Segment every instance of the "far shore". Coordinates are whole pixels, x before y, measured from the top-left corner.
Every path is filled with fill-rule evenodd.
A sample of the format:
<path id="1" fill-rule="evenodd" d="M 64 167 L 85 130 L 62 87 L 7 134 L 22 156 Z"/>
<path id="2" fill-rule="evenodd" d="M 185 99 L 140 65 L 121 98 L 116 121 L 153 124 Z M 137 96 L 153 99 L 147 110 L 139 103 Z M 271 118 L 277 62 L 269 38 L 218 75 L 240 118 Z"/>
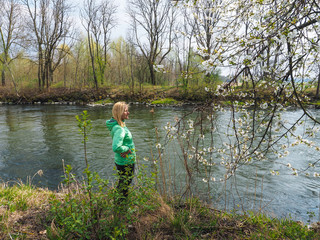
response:
<path id="1" fill-rule="evenodd" d="M 231 105 L 233 101 L 243 103 L 252 99 L 246 98 L 239 98 L 236 93 L 232 96 L 224 97 L 218 97 L 214 94 L 207 92 L 202 88 L 194 89 L 189 89 L 187 92 L 178 87 L 165 87 L 155 86 L 141 91 L 137 90 L 133 91 L 129 89 L 109 88 L 94 89 L 90 88 L 82 89 L 54 88 L 47 90 L 28 89 L 19 91 L 18 93 L 4 88 L 0 88 L 0 105 L 32 104 L 37 105 L 83 105 L 98 106 L 111 105 L 115 102 L 120 101 L 124 101 L 135 104 L 142 104 L 154 106 L 165 106 L 202 105 L 210 103 L 216 103 L 224 105 Z M 314 91 L 310 91 L 306 94 L 309 98 L 308 102 L 304 101 L 304 106 L 317 109 L 320 108 L 320 100 L 315 97 Z M 272 101 L 269 89 L 269 91 L 260 92 L 257 96 L 257 100 L 259 103 Z M 286 100 L 288 106 L 297 106 L 297 103 L 293 102 L 290 98 Z M 239 89 L 242 91 L 247 91 L 245 90 Z"/>

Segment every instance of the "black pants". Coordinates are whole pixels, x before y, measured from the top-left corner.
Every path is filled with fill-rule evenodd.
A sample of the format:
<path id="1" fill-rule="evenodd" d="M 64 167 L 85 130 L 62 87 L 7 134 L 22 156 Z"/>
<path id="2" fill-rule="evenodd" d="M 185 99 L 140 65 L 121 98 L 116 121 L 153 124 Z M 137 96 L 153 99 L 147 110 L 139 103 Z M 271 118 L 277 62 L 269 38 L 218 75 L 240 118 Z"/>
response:
<path id="1" fill-rule="evenodd" d="M 120 165 L 116 164 L 118 176 L 119 177 L 118 181 L 117 190 L 120 195 L 121 195 L 120 198 L 127 198 L 128 194 L 129 187 L 133 179 L 134 175 L 134 170 L 135 164 L 124 165 Z"/>

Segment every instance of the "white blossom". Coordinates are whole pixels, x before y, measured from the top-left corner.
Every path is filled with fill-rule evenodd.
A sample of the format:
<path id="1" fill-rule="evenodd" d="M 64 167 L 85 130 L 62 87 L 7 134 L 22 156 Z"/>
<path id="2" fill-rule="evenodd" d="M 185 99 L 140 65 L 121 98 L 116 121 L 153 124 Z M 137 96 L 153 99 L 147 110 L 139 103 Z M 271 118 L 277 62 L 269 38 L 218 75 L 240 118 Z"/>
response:
<path id="1" fill-rule="evenodd" d="M 268 108 L 268 104 L 266 103 L 264 103 L 260 105 L 260 108 L 263 109 L 267 109 Z"/>

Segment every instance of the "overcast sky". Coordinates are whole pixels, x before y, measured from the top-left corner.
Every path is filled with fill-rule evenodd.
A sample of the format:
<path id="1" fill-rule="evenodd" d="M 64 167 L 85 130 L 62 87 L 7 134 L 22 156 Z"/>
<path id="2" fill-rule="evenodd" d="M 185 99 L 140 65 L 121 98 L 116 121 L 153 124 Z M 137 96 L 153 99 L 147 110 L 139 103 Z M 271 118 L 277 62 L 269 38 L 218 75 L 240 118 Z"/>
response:
<path id="1" fill-rule="evenodd" d="M 127 0 L 115 0 L 114 3 L 114 4 L 118 6 L 117 19 L 117 24 L 116 28 L 113 29 L 112 34 L 112 38 L 115 39 L 121 36 L 125 38 L 128 28 L 128 24 L 129 18 L 127 12 L 126 14 L 126 10 Z"/>
<path id="2" fill-rule="evenodd" d="M 128 26 L 129 18 L 126 12 L 126 10 L 127 0 L 114 0 L 114 4 L 118 7 L 118 10 L 116 15 L 117 23 L 116 27 L 112 30 L 112 34 L 111 36 L 112 40 L 119 38 L 121 35 L 124 39 L 126 37 L 127 29 L 128 31 Z M 77 1 L 72 1 L 72 5 L 75 7 L 74 12 L 72 16 L 76 25 L 83 33 L 84 31 L 82 24 L 81 26 L 80 13 L 80 9 L 82 8 L 84 0 L 75 0 Z"/>

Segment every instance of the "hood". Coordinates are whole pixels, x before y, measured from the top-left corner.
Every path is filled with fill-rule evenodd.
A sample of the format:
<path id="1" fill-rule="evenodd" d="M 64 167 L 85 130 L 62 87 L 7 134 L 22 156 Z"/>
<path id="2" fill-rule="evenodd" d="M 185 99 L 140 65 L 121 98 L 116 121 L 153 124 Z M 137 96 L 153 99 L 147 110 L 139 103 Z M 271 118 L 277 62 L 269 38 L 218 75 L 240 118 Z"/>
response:
<path id="1" fill-rule="evenodd" d="M 117 122 L 114 118 L 110 118 L 112 119 L 106 121 L 106 125 L 109 130 L 110 132 L 114 126 L 119 124 Z"/>

